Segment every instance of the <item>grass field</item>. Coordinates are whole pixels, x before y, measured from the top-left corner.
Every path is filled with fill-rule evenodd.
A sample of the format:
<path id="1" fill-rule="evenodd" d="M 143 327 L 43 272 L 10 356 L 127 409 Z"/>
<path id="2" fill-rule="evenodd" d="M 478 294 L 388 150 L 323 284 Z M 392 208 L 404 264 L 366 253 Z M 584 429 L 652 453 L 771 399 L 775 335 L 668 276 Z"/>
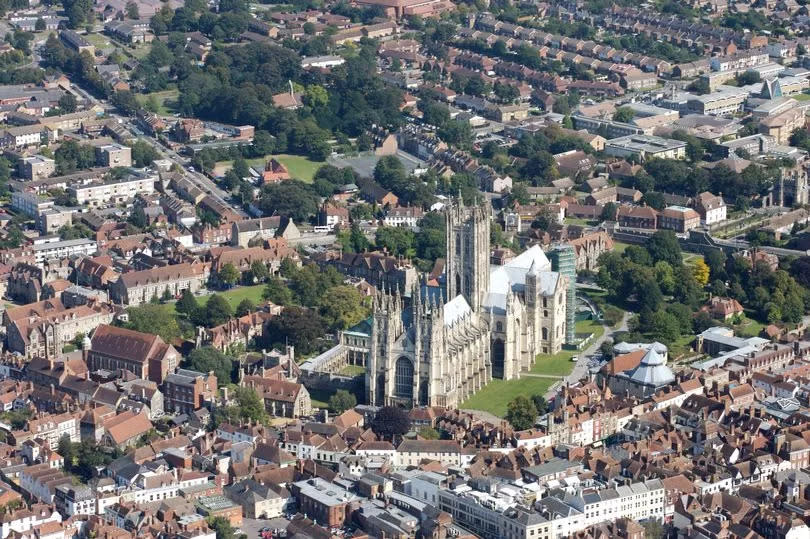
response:
<path id="1" fill-rule="evenodd" d="M 760 336 L 760 334 L 767 324 L 755 320 L 747 317 L 739 324 L 732 326 L 738 336 L 745 338 L 749 337 Z"/>
<path id="2" fill-rule="evenodd" d="M 507 381 L 498 379 L 494 380 L 458 407 L 462 409 L 475 409 L 489 412 L 499 417 L 503 417 L 506 413 L 509 402 L 519 395 L 530 397 L 536 394 L 543 395 L 555 383 L 555 379 L 524 376 L 520 379 Z"/>
<path id="3" fill-rule="evenodd" d="M 216 291 L 215 293 L 225 298 L 234 311 L 239 303 L 244 299 L 249 299 L 257 305 L 263 301 L 262 295 L 265 285 L 261 284 L 252 286 L 243 286 L 224 291 Z M 212 294 L 201 296 L 196 296 L 197 302 L 200 307 L 204 307 Z M 176 313 L 175 308 L 175 302 L 165 303 L 165 308 L 171 310 L 172 313 Z"/>
<path id="4" fill-rule="evenodd" d="M 535 365 L 532 366 L 530 372 L 534 374 L 540 374 L 556 376 L 566 376 L 572 371 L 574 364 L 570 359 L 579 352 L 575 350 L 563 350 L 556 354 L 538 354 Z"/>
<path id="5" fill-rule="evenodd" d="M 84 38 L 97 48 L 104 48 L 108 47 L 112 45 L 111 43 L 104 35 L 96 33 L 88 33 L 83 36 Z"/>
<path id="6" fill-rule="evenodd" d="M 170 115 L 175 112 L 175 105 L 180 92 L 176 89 L 145 94 L 137 94 L 136 99 L 141 106 L 145 106 L 149 102 L 150 96 L 154 96 L 159 105 L 158 110 L 154 112 L 160 115 Z"/>
<path id="7" fill-rule="evenodd" d="M 292 177 L 306 183 L 312 183 L 315 172 L 326 163 L 313 161 L 303 156 L 292 155 L 288 154 L 280 154 L 276 155 L 268 155 L 264 157 L 253 158 L 247 160 L 248 165 L 253 167 L 258 170 L 262 170 L 269 159 L 274 158 L 281 163 L 286 166 Z M 232 161 L 221 161 L 216 163 L 214 170 L 214 174 L 218 176 L 223 175 L 229 170 L 232 165 Z"/>
<path id="8" fill-rule="evenodd" d="M 566 224 L 574 225 L 589 226 L 597 225 L 597 221 L 579 218 L 566 218 L 565 221 Z"/>
<path id="9" fill-rule="evenodd" d="M 810 100 L 810 94 L 800 93 L 790 96 L 791 97 L 799 101 L 806 101 Z"/>
<path id="10" fill-rule="evenodd" d="M 593 335 L 592 341 L 601 337 L 604 332 L 604 327 L 599 321 L 591 320 L 584 320 L 576 322 L 575 330 L 577 334 L 581 334 L 592 333 Z"/>
<path id="11" fill-rule="evenodd" d="M 345 376 L 359 376 L 364 375 L 366 371 L 365 367 L 358 365 L 347 365 L 338 373 Z"/>
<path id="12" fill-rule="evenodd" d="M 313 407 L 322 408 L 328 408 L 328 402 L 330 398 L 336 391 L 330 391 L 318 389 L 310 389 L 309 392 L 312 404 Z M 363 396 L 355 394 L 355 396 L 357 399 L 358 403 L 363 402 Z"/>
<path id="13" fill-rule="evenodd" d="M 614 247 L 613 251 L 620 254 L 624 252 L 630 244 L 625 243 L 617 241 L 614 241 Z"/>
<path id="14" fill-rule="evenodd" d="M 264 283 L 259 285 L 238 287 L 225 291 L 217 291 L 215 293 L 225 298 L 234 310 L 243 299 L 249 299 L 257 304 L 263 301 L 262 295 L 265 287 Z M 206 305 L 209 295 L 198 298 L 198 302 L 201 307 Z"/>

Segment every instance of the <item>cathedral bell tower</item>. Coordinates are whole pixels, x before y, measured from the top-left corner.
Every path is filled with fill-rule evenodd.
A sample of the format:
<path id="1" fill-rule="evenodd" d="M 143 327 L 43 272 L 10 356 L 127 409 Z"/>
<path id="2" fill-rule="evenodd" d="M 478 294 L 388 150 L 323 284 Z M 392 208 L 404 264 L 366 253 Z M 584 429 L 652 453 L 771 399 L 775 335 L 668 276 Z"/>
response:
<path id="1" fill-rule="evenodd" d="M 490 225 L 491 210 L 487 199 L 481 205 L 465 206 L 460 196 L 456 201 L 452 202 L 445 211 L 446 225 L 446 247 L 447 251 L 445 272 L 447 297 L 448 302 L 461 293 L 474 312 L 479 312 L 489 287 Z"/>

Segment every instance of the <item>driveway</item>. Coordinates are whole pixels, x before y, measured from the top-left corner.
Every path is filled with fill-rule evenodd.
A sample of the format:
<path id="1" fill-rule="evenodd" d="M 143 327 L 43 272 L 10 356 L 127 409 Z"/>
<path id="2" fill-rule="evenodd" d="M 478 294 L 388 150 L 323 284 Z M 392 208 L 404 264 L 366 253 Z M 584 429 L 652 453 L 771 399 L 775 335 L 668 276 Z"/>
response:
<path id="1" fill-rule="evenodd" d="M 283 518 L 263 519 L 252 519 L 244 518 L 241 528 L 242 532 L 247 535 L 248 539 L 255 539 L 259 536 L 261 528 L 268 527 L 272 529 L 278 528 L 286 530 L 289 521 Z"/>

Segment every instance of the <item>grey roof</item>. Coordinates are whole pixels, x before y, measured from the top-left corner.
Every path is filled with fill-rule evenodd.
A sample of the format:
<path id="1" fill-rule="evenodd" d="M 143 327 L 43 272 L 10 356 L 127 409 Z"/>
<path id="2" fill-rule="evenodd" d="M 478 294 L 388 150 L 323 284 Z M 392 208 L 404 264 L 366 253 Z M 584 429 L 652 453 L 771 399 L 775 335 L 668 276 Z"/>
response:
<path id="1" fill-rule="evenodd" d="M 671 370 L 667 367 L 665 358 L 661 355 L 652 347 L 645 355 L 638 366 L 625 374 L 632 380 L 637 383 L 654 387 L 659 387 L 675 382 L 675 377 Z"/>

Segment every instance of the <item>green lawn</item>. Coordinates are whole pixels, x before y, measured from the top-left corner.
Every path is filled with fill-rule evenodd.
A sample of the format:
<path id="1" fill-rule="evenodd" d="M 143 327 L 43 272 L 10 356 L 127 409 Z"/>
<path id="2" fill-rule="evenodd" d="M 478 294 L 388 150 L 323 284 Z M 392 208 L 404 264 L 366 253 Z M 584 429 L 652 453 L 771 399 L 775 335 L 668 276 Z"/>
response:
<path id="1" fill-rule="evenodd" d="M 566 218 L 565 221 L 566 224 L 575 225 L 587 226 L 591 226 L 597 224 L 597 222 L 592 220 L 585 219 L 579 218 Z"/>
<path id="2" fill-rule="evenodd" d="M 315 174 L 319 168 L 326 163 L 313 161 L 305 157 L 301 156 L 285 154 L 280 154 L 273 156 L 281 163 L 286 166 L 293 178 L 298 179 L 307 183 L 311 183 Z"/>
<path id="3" fill-rule="evenodd" d="M 791 96 L 790 97 L 799 101 L 806 101 L 810 100 L 810 94 L 803 93 L 799 93 Z"/>
<path id="4" fill-rule="evenodd" d="M 690 352 L 692 343 L 695 339 L 694 335 L 690 334 L 687 334 L 680 337 L 669 346 L 669 358 L 675 359 L 679 356 Z"/>
<path id="5" fill-rule="evenodd" d="M 577 334 L 593 333 L 593 337 L 592 340 L 595 340 L 601 337 L 604 332 L 604 327 L 599 321 L 593 320 L 582 320 L 577 322 L 576 323 L 575 330 Z"/>
<path id="6" fill-rule="evenodd" d="M 262 295 L 265 287 L 264 283 L 258 285 L 237 287 L 226 291 L 217 291 L 215 293 L 225 298 L 234 310 L 243 299 L 250 299 L 254 304 L 258 304 L 263 301 Z M 198 302 L 201 307 L 206 306 L 209 296 L 198 297 Z"/>
<path id="7" fill-rule="evenodd" d="M 175 112 L 175 108 L 179 92 L 177 89 L 168 90 L 146 94 L 139 94 L 135 96 L 141 106 L 145 106 L 153 95 L 159 104 L 156 114 L 167 116 Z"/>
<path id="8" fill-rule="evenodd" d="M 759 336 L 767 324 L 758 321 L 747 317 L 739 324 L 732 326 L 738 336 L 746 338 L 749 337 Z"/>
<path id="9" fill-rule="evenodd" d="M 366 370 L 365 366 L 353 365 L 348 365 L 340 370 L 339 374 L 346 376 L 360 376 L 365 374 Z"/>
<path id="10" fill-rule="evenodd" d="M 574 364 L 570 359 L 579 352 L 574 350 L 563 350 L 556 354 L 538 354 L 535 365 L 532 366 L 530 372 L 536 374 L 540 374 L 556 376 L 566 376 L 572 371 Z"/>
<path id="11" fill-rule="evenodd" d="M 625 243 L 617 241 L 614 241 L 614 247 L 613 251 L 620 254 L 624 252 L 630 245 L 630 244 Z"/>
<path id="12" fill-rule="evenodd" d="M 258 170 L 262 170 L 269 159 L 274 158 L 281 163 L 286 166 L 292 177 L 306 183 L 312 183 L 315 172 L 326 163 L 313 161 L 303 156 L 284 154 L 268 155 L 264 157 L 252 158 L 247 160 L 248 165 L 253 167 Z M 232 161 L 221 161 L 216 163 L 214 171 L 214 175 L 223 175 L 232 167 Z"/>
<path id="13" fill-rule="evenodd" d="M 508 403 L 519 395 L 530 397 L 536 394 L 544 395 L 549 388 L 555 383 L 555 379 L 524 376 L 520 379 L 507 381 L 498 379 L 494 380 L 458 407 L 462 409 L 475 409 L 489 412 L 497 416 L 502 417 L 506 414 Z"/>
<path id="14" fill-rule="evenodd" d="M 92 33 L 85 34 L 84 37 L 93 45 L 97 48 L 104 48 L 108 47 L 112 45 L 110 41 L 104 35 L 96 33 Z"/>
<path id="15" fill-rule="evenodd" d="M 259 285 L 238 287 L 225 291 L 215 291 L 215 293 L 225 298 L 234 310 L 243 299 L 249 299 L 257 305 L 264 301 L 262 295 L 265 287 L 264 283 Z M 196 297 L 198 303 L 200 307 L 204 307 L 212 294 Z M 175 308 L 175 302 L 165 303 L 165 308 L 169 310 L 173 313 L 176 313 Z"/>
<path id="16" fill-rule="evenodd" d="M 329 408 L 328 402 L 330 398 L 337 390 L 332 391 L 319 389 L 309 389 L 312 406 L 319 408 Z M 354 393 L 358 403 L 362 403 L 365 396 Z"/>

